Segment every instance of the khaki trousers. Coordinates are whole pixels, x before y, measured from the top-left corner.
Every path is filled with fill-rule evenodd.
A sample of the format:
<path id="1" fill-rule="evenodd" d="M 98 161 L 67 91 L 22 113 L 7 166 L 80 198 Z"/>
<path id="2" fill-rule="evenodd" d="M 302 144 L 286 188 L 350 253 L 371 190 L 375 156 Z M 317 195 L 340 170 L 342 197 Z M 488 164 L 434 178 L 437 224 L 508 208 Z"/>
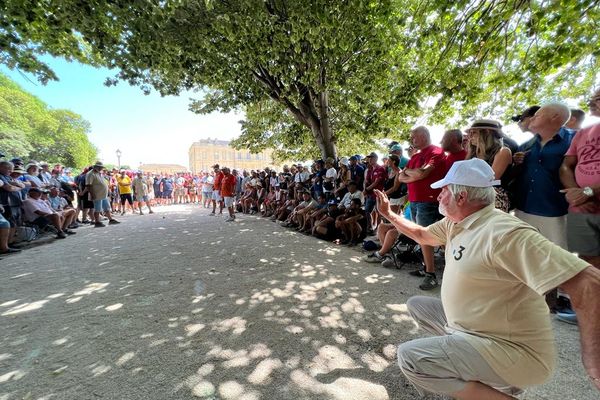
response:
<path id="1" fill-rule="evenodd" d="M 509 395 L 517 395 L 523 392 L 518 388 L 512 387 L 496 374 L 478 352 L 461 335 L 448 334 L 445 329 L 447 322 L 441 301 L 436 298 L 421 296 L 413 296 L 407 302 L 408 311 L 419 326 L 429 333 L 439 336 L 414 340 L 401 344 L 398 349 L 398 363 L 403 373 L 422 396 L 427 392 L 445 395 L 449 395 L 461 391 L 469 381 L 478 381 Z"/>

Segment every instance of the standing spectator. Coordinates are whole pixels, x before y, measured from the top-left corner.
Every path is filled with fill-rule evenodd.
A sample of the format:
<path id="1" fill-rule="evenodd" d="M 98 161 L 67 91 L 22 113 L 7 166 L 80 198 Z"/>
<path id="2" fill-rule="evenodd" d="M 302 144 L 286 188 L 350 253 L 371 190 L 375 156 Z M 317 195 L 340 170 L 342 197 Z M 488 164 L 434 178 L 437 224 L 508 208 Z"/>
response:
<path id="1" fill-rule="evenodd" d="M 326 159 L 325 164 L 326 173 L 323 179 L 323 192 L 328 200 L 333 198 L 336 187 L 337 172 L 334 166 L 334 159 L 330 157 Z"/>
<path id="2" fill-rule="evenodd" d="M 387 172 L 386 168 L 378 164 L 378 155 L 372 151 L 367 157 L 368 166 L 365 173 L 364 188 L 363 192 L 365 199 L 364 207 L 366 215 L 367 229 L 367 235 L 373 232 L 378 221 L 376 207 L 376 199 L 374 190 L 383 190 L 385 182 L 387 178 Z"/>
<path id="3" fill-rule="evenodd" d="M 49 168 L 49 164 L 43 161 L 39 163 L 40 168 L 39 175 L 40 180 L 41 180 L 45 187 L 49 187 L 51 182 L 52 174 Z M 59 163 L 55 169 L 56 170 L 58 175 L 59 173 L 60 175 L 60 165 Z"/>
<path id="4" fill-rule="evenodd" d="M 151 215 L 153 212 L 150 203 L 148 195 L 148 191 L 149 191 L 147 183 L 141 171 L 138 171 L 137 175 L 134 179 L 132 183 L 133 193 L 138 206 L 140 215 L 143 215 L 142 208 L 143 204 L 145 203 Z"/>
<path id="5" fill-rule="evenodd" d="M 322 192 L 324 191 L 323 184 L 327 171 L 325 168 L 325 164 L 323 160 L 317 160 L 314 165 L 315 165 L 315 173 L 313 179 L 313 185 L 312 189 L 313 193 L 313 199 L 317 199 Z"/>
<path id="6" fill-rule="evenodd" d="M 583 110 L 579 109 L 571 109 L 571 116 L 569 120 L 565 125 L 565 127 L 574 131 L 579 131 L 582 127 L 582 125 L 585 119 L 585 113 Z"/>
<path id="7" fill-rule="evenodd" d="M 222 215 L 223 207 L 223 203 L 222 198 L 220 192 L 222 183 L 223 175 L 224 175 L 220 168 L 218 164 L 214 164 L 213 167 L 215 175 L 213 188 L 212 199 L 213 210 L 212 211 L 211 216 L 215 216 L 216 212 L 217 202 L 219 205 L 219 215 Z"/>
<path id="8" fill-rule="evenodd" d="M 467 155 L 467 151 L 463 145 L 463 133 L 458 129 L 450 129 L 445 132 L 440 142 L 442 150 L 446 151 L 446 161 L 445 166 L 446 170 L 449 170 L 453 163 L 457 161 L 461 161 L 465 159 Z M 468 143 L 467 148 L 471 145 Z"/>
<path id="9" fill-rule="evenodd" d="M 236 177 L 232 175 L 229 168 L 226 167 L 222 169 L 223 175 L 221 179 L 220 194 L 223 199 L 224 205 L 227 209 L 229 213 L 229 217 L 224 221 L 231 222 L 235 220 L 234 201 L 237 183 Z"/>
<path id="10" fill-rule="evenodd" d="M 164 204 L 173 204 L 173 188 L 174 186 L 173 175 L 169 174 L 164 176 L 161 181 L 161 190 Z"/>
<path id="11" fill-rule="evenodd" d="M 397 179 L 401 171 L 399 167 L 400 160 L 398 156 L 393 154 L 388 157 L 388 174 L 383 186 L 384 192 L 388 197 L 393 211 L 398 212 L 402 205 L 407 192 L 407 188 L 406 184 Z"/>
<path id="12" fill-rule="evenodd" d="M 557 245 L 565 249 L 567 245 L 566 229 L 568 205 L 564 195 L 559 191 L 563 188 L 560 181 L 559 170 L 565 154 L 569 148 L 572 131 L 565 129 L 564 124 L 570 119 L 570 109 L 561 103 L 551 103 L 541 107 L 530 121 L 529 127 L 536 135 L 533 143 L 529 150 L 516 153 L 514 157 L 515 164 L 519 165 L 519 170 L 514 198 L 516 203 L 515 216 L 526 222 L 539 230 L 542 235 Z M 546 296 L 548 305 L 553 312 L 557 310 L 558 303 L 557 292 L 553 291 Z"/>
<path id="13" fill-rule="evenodd" d="M 364 188 L 364 182 L 365 170 L 363 166 L 359 162 L 359 157 L 355 155 L 349 158 L 349 167 L 351 174 L 351 180 L 354 181 L 361 190 Z"/>
<path id="14" fill-rule="evenodd" d="M 134 212 L 133 205 L 133 197 L 132 183 L 131 178 L 127 175 L 125 170 L 121 168 L 120 172 L 120 176 L 116 176 L 120 197 L 121 211 L 121 215 L 124 215 L 126 212 L 126 201 L 129 205 L 132 213 Z"/>
<path id="15" fill-rule="evenodd" d="M 402 146 L 399 143 L 395 142 L 391 142 L 394 144 L 390 144 L 390 146 L 389 151 L 391 155 L 395 155 L 399 158 L 399 162 L 398 166 L 400 169 L 404 169 L 407 166 L 409 159 L 403 156 L 402 150 Z"/>
<path id="16" fill-rule="evenodd" d="M 431 188 L 431 184 L 443 178 L 446 172 L 446 162 L 443 150 L 431 143 L 430 133 L 426 127 L 421 126 L 411 130 L 411 141 L 414 148 L 418 150 L 410 159 L 406 169 L 399 176 L 400 181 L 408 184 L 408 198 L 410 202 L 411 217 L 418 225 L 426 227 L 441 219 L 438 209 L 438 197 L 441 190 Z M 433 247 L 423 243 L 421 247 L 424 259 L 425 271 L 418 270 L 410 273 L 411 275 L 425 277 L 419 288 L 423 290 L 431 290 L 438 286 L 435 269 Z"/>
<path id="17" fill-rule="evenodd" d="M 510 149 L 503 144 L 503 136 L 500 123 L 493 120 L 486 120 L 482 119 L 474 122 L 468 130 L 470 138 L 470 144 L 467 159 L 478 158 L 484 160 L 491 166 L 495 173 L 496 179 L 507 183 L 512 163 L 512 154 Z M 494 188 L 496 192 L 495 207 L 507 213 L 511 208 L 510 200 L 507 192 L 501 185 Z"/>
<path id="18" fill-rule="evenodd" d="M 600 269 L 600 124 L 596 124 L 579 131 L 573 140 L 567 152 L 560 170 L 560 177 L 569 206 L 567 218 L 567 238 L 568 250 L 575 253 L 595 267 Z M 594 93 L 589 102 L 589 106 L 592 116 L 600 117 L 600 89 Z M 571 312 L 562 313 L 558 312 L 559 320 L 576 324 L 575 314 Z"/>
<path id="19" fill-rule="evenodd" d="M 154 192 L 156 200 L 159 205 L 163 202 L 161 187 L 161 180 L 162 180 L 160 175 L 156 175 L 153 179 L 153 184 Z"/>
<path id="20" fill-rule="evenodd" d="M 101 162 L 97 162 L 85 176 L 85 184 L 91 200 L 93 202 L 95 227 L 102 227 L 106 226 L 100 221 L 100 215 L 102 214 L 108 218 L 111 225 L 121 223 L 113 218 L 111 212 L 111 207 L 108 198 L 108 184 L 106 180 L 102 175 L 102 170 L 105 168 Z"/>
<path id="21" fill-rule="evenodd" d="M 2 215 L 9 223 L 9 229 L 8 233 L 7 246 L 10 246 L 14 240 L 16 227 L 21 223 L 21 209 L 22 201 L 21 192 L 25 185 L 21 182 L 11 177 L 11 174 L 13 170 L 13 163 L 6 161 L 0 161 L 0 179 L 3 183 L 0 187 L 0 204 L 2 207 Z"/>
<path id="22" fill-rule="evenodd" d="M 564 156 L 570 145 L 566 131 L 563 127 L 570 117 L 570 109 L 564 105 L 557 103 L 550 103 L 540 108 L 530 122 L 529 127 L 536 134 L 533 146 L 527 151 L 520 150 L 514 157 L 515 164 L 522 165 L 517 184 L 517 193 L 515 193 L 516 207 L 515 215 L 536 228 L 547 238 L 561 247 L 566 248 L 566 216 L 568 208 L 568 204 L 564 196 L 560 191 L 562 187 L 559 176 L 559 169 L 563 161 Z"/>
<path id="23" fill-rule="evenodd" d="M 88 189 L 86 185 L 86 177 L 88 172 L 93 169 L 93 165 L 84 169 L 80 175 L 75 178 L 75 182 L 77 186 L 77 195 L 78 203 L 77 201 L 78 212 L 81 211 L 82 215 L 81 223 L 85 224 L 89 223 L 93 223 L 93 210 L 94 206 L 92 202 L 89 197 L 89 193 Z"/>

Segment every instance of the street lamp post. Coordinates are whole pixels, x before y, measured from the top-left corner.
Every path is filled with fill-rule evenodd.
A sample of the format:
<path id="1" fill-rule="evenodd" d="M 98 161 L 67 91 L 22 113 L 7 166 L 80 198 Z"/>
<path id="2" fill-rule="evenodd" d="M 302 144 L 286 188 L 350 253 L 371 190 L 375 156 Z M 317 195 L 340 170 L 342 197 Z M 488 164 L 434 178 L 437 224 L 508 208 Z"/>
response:
<path id="1" fill-rule="evenodd" d="M 121 165 L 120 159 L 122 154 L 122 153 L 120 149 L 118 149 L 116 150 L 116 154 L 118 161 L 118 168 L 120 171 Z"/>

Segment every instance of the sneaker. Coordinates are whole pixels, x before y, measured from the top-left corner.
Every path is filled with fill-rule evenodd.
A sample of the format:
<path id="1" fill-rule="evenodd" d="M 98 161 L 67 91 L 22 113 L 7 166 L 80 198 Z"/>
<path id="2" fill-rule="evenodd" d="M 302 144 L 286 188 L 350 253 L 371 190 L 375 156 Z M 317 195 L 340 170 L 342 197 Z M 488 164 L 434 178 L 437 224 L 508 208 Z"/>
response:
<path id="1" fill-rule="evenodd" d="M 213 217 L 217 215 L 214 213 L 210 213 L 209 216 L 213 216 Z"/>
<path id="2" fill-rule="evenodd" d="M 59 231 L 56 236 L 57 239 L 63 239 L 67 237 L 67 236 L 63 231 Z"/>
<path id="3" fill-rule="evenodd" d="M 436 278 L 434 274 L 432 274 L 426 273 L 426 275 L 423 281 L 418 287 L 422 290 L 430 290 L 434 289 L 439 286 L 439 285 Z"/>
<path id="4" fill-rule="evenodd" d="M 154 213 L 151 209 L 149 212 L 149 214 L 153 214 Z"/>
<path id="5" fill-rule="evenodd" d="M 231 217 L 227 217 L 225 220 L 225 222 L 233 222 L 235 219 Z"/>
<path id="6" fill-rule="evenodd" d="M 556 315 L 557 320 L 570 324 L 575 325 L 579 324 L 578 323 L 576 314 L 573 312 L 557 312 Z"/>
<path id="7" fill-rule="evenodd" d="M 377 251 L 363 257 L 363 259 L 365 262 L 372 263 L 380 263 L 385 260 L 386 257 L 381 256 Z"/>
<path id="8" fill-rule="evenodd" d="M 113 225 L 120 224 L 120 221 L 119 221 L 115 219 L 111 219 L 110 221 L 109 219 L 109 225 Z"/>
<path id="9" fill-rule="evenodd" d="M 66 233 L 68 235 L 72 235 L 76 234 L 76 232 L 69 229 L 65 230 L 64 233 Z"/>
<path id="10" fill-rule="evenodd" d="M 418 270 L 411 271 L 410 270 L 409 275 L 417 277 L 425 277 L 426 275 L 425 271 L 422 269 L 416 269 Z"/>
<path id="11" fill-rule="evenodd" d="M 386 268 L 396 268 L 400 269 L 402 266 L 401 264 L 399 265 L 398 266 L 393 257 L 386 257 L 385 260 L 382 261 L 381 265 Z"/>
<path id="12" fill-rule="evenodd" d="M 95 224 L 94 222 L 94 227 L 98 228 L 101 227 L 105 227 L 106 225 L 104 223 L 100 222 L 96 222 Z"/>

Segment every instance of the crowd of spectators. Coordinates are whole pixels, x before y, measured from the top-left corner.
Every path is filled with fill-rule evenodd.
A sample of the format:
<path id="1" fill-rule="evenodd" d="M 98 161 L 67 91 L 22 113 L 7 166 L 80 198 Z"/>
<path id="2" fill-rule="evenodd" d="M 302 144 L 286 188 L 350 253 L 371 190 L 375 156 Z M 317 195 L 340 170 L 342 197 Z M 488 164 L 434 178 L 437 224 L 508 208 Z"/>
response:
<path id="1" fill-rule="evenodd" d="M 442 218 L 438 210 L 439 189 L 431 189 L 431 183 L 441 179 L 457 160 L 480 158 L 490 165 L 501 184 L 495 187 L 497 208 L 515 215 L 536 228 L 555 244 L 594 258 L 594 265 L 598 265 L 599 226 L 600 141 L 598 124 L 579 132 L 585 116 L 583 111 L 569 108 L 562 103 L 550 103 L 542 106 L 532 106 L 513 118 L 523 132 L 531 132 L 532 138 L 519 145 L 507 136 L 498 121 L 485 119 L 475 120 L 467 130 L 450 129 L 445 132 L 439 146 L 433 143 L 428 129 L 420 125 L 410 132 L 410 141 L 406 149 L 398 142 L 389 143 L 386 155 L 381 161 L 377 153 L 286 165 L 279 171 L 268 168 L 258 171 L 242 171 L 214 165 L 213 170 L 199 173 L 155 174 L 140 171 L 108 170 L 99 162 L 74 177 L 68 168 L 18 159 L 0 162 L 0 203 L 3 208 L 0 224 L 0 254 L 20 251 L 10 245 L 18 238 L 14 231 L 20 226 L 49 229 L 62 239 L 73 234 L 79 225 L 88 223 L 98 227 L 119 223 L 112 214 L 153 212 L 152 206 L 189 203 L 210 209 L 210 216 L 226 214 L 226 222 L 236 221 L 236 213 L 256 214 L 307 235 L 349 246 L 361 245 L 367 236 L 374 235 L 378 249 L 364 256 L 365 261 L 389 267 L 399 265 L 395 249 L 405 240 L 391 224 L 380 216 L 377 210 L 375 190 L 385 192 L 393 210 L 426 227 Z M 420 288 L 428 291 L 438 286 L 434 253 L 436 249 L 424 245 L 416 247 L 423 267 L 410 273 L 423 278 Z M 553 292 L 547 300 L 553 310 L 568 309 L 568 301 Z M 591 115 L 600 116 L 598 92 L 589 101 Z"/>

